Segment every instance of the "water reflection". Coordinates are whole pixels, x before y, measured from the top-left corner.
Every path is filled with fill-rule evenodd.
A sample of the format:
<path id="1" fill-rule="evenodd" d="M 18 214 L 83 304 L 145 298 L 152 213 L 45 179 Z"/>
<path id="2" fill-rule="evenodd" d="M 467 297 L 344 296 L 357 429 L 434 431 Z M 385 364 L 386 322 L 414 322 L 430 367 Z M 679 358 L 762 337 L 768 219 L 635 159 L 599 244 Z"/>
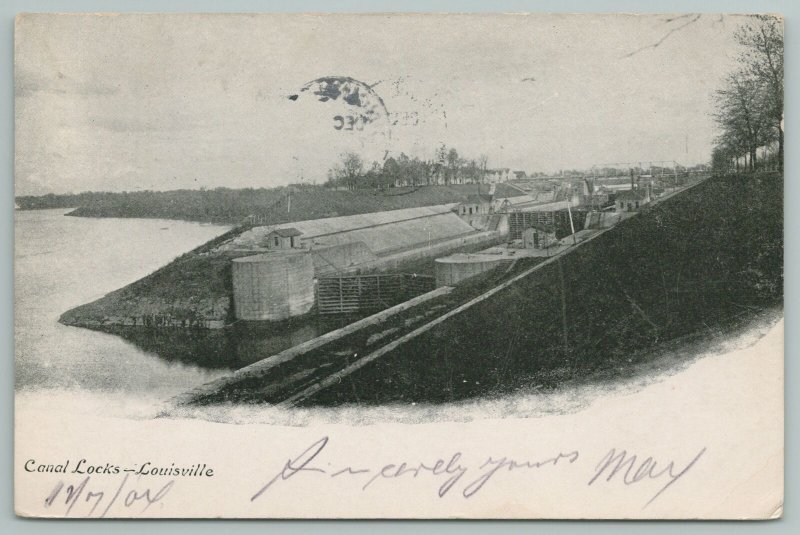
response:
<path id="1" fill-rule="evenodd" d="M 223 329 L 150 328 L 126 326 L 109 326 L 98 330 L 118 336 L 145 352 L 155 355 L 168 362 L 181 362 L 209 369 L 238 369 L 356 321 L 360 317 L 346 316 L 320 316 L 313 314 L 306 317 L 282 322 L 238 322 Z"/>
<path id="2" fill-rule="evenodd" d="M 109 292 L 135 281 L 168 263 L 177 256 L 227 231 L 229 227 L 178 221 L 65 217 L 66 210 L 15 211 L 15 386 L 17 390 L 58 389 L 76 389 L 89 392 L 129 392 L 139 398 L 147 396 L 164 399 L 221 376 L 226 370 L 200 367 L 188 361 L 162 359 L 117 336 L 59 324 L 58 317 L 66 310 L 98 298 Z"/>

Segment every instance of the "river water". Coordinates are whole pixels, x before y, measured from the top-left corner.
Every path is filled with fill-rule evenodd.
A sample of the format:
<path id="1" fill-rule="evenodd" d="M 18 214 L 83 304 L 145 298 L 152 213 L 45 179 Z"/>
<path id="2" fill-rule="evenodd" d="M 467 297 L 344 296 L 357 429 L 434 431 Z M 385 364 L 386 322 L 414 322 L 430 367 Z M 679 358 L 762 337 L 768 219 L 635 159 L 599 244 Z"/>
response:
<path id="1" fill-rule="evenodd" d="M 165 398 L 222 375 L 227 370 L 201 367 L 190 363 L 165 359 L 117 336 L 59 324 L 57 320 L 64 311 L 95 299 L 136 280 L 162 266 L 181 254 L 228 230 L 226 226 L 167 220 L 64 217 L 67 210 L 15 211 L 15 322 L 16 390 L 21 391 L 43 389 L 63 389 L 93 392 L 126 392 Z"/>
<path id="2" fill-rule="evenodd" d="M 67 210 L 15 211 L 15 375 L 17 391 L 26 394 L 52 395 L 51 390 L 76 392 L 93 397 L 95 402 L 116 399 L 127 403 L 132 399 L 159 404 L 173 396 L 353 321 L 347 317 L 308 318 L 277 324 L 241 324 L 222 330 L 130 327 L 115 329 L 114 334 L 59 324 L 57 319 L 64 311 L 91 301 L 137 280 L 163 266 L 182 254 L 229 230 L 228 226 L 170 220 L 66 217 Z"/>

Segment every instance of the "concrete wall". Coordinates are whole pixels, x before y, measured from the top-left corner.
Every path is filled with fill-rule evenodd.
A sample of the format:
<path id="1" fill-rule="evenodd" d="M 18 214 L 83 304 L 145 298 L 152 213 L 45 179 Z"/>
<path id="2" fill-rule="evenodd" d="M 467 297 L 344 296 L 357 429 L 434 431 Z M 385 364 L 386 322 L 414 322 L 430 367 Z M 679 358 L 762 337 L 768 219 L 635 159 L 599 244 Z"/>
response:
<path id="1" fill-rule="evenodd" d="M 311 256 L 308 252 L 286 253 L 276 252 L 234 259 L 232 265 L 232 273 L 235 315 L 238 320 L 281 320 L 304 314 L 310 311 L 314 303 L 314 264 Z"/>
<path id="2" fill-rule="evenodd" d="M 336 232 L 315 236 L 303 237 L 303 243 L 309 248 L 338 245 L 355 242 L 363 242 L 375 253 L 379 255 L 391 254 L 392 252 L 414 247 L 427 242 L 434 242 L 474 232 L 473 228 L 452 211 L 440 214 L 426 215 L 412 219 L 378 224 L 374 226 Z"/>
<path id="3" fill-rule="evenodd" d="M 493 230 L 498 232 L 504 236 L 508 236 L 510 232 L 508 217 L 506 214 L 494 214 L 491 218 L 488 229 L 486 230 Z"/>
<path id="4" fill-rule="evenodd" d="M 489 230 L 488 226 L 490 221 L 491 217 L 487 212 L 483 214 L 467 215 L 460 215 L 459 217 L 475 229 L 483 231 L 484 230 Z"/>
<path id="5" fill-rule="evenodd" d="M 379 258 L 374 261 L 355 266 L 347 272 L 352 273 L 367 273 L 373 271 L 385 271 L 398 269 L 405 263 L 427 258 L 432 258 L 445 255 L 461 248 L 479 245 L 488 247 L 505 241 L 506 235 L 496 231 L 488 231 L 471 234 L 448 240 L 441 241 L 430 245 L 424 246 Z"/>
<path id="6" fill-rule="evenodd" d="M 375 261 L 379 258 L 362 242 L 351 242 L 332 246 L 316 248 L 311 250 L 316 276 L 321 276 L 340 273 L 353 267 L 358 265 Z"/>
<path id="7" fill-rule="evenodd" d="M 617 224 L 620 220 L 620 212 L 592 212 L 586 217 L 584 228 L 587 229 L 602 229 L 609 228 Z"/>
<path id="8" fill-rule="evenodd" d="M 465 258 L 461 261 L 456 257 L 437 259 L 435 265 L 436 287 L 449 286 L 455 286 L 475 276 L 490 270 L 504 263 L 511 262 L 507 259 L 487 260 L 477 260 L 471 259 L 465 254 Z"/>

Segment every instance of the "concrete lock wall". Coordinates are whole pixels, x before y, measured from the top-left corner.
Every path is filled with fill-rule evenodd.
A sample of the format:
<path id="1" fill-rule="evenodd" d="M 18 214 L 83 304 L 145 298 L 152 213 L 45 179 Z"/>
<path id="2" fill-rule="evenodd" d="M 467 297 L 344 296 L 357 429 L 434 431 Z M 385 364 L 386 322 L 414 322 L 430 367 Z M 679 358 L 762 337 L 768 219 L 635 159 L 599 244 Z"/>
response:
<path id="1" fill-rule="evenodd" d="M 311 250 L 312 257 L 317 276 L 329 274 L 337 274 L 354 266 L 375 261 L 378 257 L 362 242 L 352 242 L 325 247 L 316 248 Z"/>
<path id="2" fill-rule="evenodd" d="M 308 313 L 314 305 L 314 265 L 311 255 L 306 252 L 275 252 L 234 259 L 232 265 L 232 275 L 235 315 L 238 320 L 281 320 Z"/>
<path id="3" fill-rule="evenodd" d="M 497 244 L 505 240 L 505 236 L 496 231 L 486 231 L 467 235 L 429 245 L 423 246 L 381 257 L 374 261 L 356 266 L 345 272 L 357 272 L 365 273 L 375 271 L 387 271 L 401 269 L 404 263 L 430 258 L 449 253 L 456 249 L 483 245 L 488 246 Z"/>
<path id="4" fill-rule="evenodd" d="M 344 231 L 332 232 L 316 235 L 304 235 L 303 242 L 309 244 L 309 248 L 315 249 L 325 246 L 338 245 L 355 242 L 362 242 L 374 253 L 378 255 L 386 255 L 401 250 L 416 246 L 421 243 L 439 241 L 474 232 L 473 228 L 452 212 L 423 216 L 405 220 L 386 223 L 380 223 L 373 226 L 362 227 Z"/>
<path id="5" fill-rule="evenodd" d="M 490 260 L 476 259 L 468 255 L 454 255 L 454 256 L 435 260 L 435 274 L 437 287 L 448 286 L 455 286 L 462 282 L 475 276 L 495 268 L 503 263 L 508 263 L 507 259 Z"/>

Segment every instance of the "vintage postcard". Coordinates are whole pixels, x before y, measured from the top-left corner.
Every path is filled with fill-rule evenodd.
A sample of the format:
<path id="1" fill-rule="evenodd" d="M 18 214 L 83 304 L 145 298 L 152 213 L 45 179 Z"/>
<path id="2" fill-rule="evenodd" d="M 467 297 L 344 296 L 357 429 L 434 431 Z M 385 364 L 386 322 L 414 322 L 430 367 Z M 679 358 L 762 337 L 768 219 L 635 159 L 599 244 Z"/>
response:
<path id="1" fill-rule="evenodd" d="M 682 14 L 648 15 L 21 14 L 15 26 L 15 511 L 25 517 L 110 518 L 320 518 L 768 519 L 781 517 L 783 500 L 783 19 L 779 14 Z"/>

